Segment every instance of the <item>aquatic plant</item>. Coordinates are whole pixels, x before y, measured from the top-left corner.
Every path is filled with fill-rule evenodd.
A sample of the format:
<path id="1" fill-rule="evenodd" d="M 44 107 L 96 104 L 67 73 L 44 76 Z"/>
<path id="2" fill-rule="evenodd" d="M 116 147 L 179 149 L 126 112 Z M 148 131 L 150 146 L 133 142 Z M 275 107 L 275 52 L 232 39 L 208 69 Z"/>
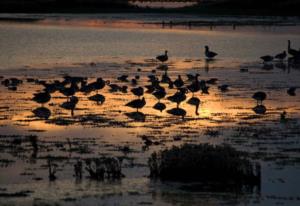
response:
<path id="1" fill-rule="evenodd" d="M 35 158 L 37 157 L 38 147 L 38 137 L 35 135 L 31 135 L 27 136 L 28 140 L 31 144 L 33 153 L 32 152 L 32 157 Z"/>
<path id="2" fill-rule="evenodd" d="M 55 176 L 57 169 L 56 171 L 57 166 L 58 165 L 54 163 L 53 164 L 52 159 L 48 158 L 47 162 L 48 164 L 47 163 L 48 169 L 48 173 L 49 181 L 53 181 L 56 180 L 56 176 Z"/>
<path id="3" fill-rule="evenodd" d="M 83 173 L 82 168 L 82 161 L 81 160 L 77 160 L 77 161 L 74 165 L 74 169 L 75 177 L 79 179 L 83 178 L 82 177 L 82 171 Z"/>
<path id="4" fill-rule="evenodd" d="M 99 158 L 87 159 L 86 162 L 86 166 L 85 168 L 89 174 L 91 179 L 100 180 L 104 180 L 105 178 L 110 179 L 119 179 L 124 176 L 121 171 L 121 163 L 117 158 L 111 157 L 101 157 Z"/>
<path id="5" fill-rule="evenodd" d="M 186 144 L 180 147 L 175 146 L 170 149 L 166 149 L 160 152 L 154 152 L 149 159 L 148 163 L 150 170 L 150 177 L 155 178 L 159 178 L 162 180 L 175 180 L 205 181 L 222 182 L 255 185 L 260 185 L 260 167 L 257 163 L 256 167 L 249 161 L 247 153 L 238 151 L 231 147 L 226 145 L 219 146 L 215 146 L 207 144 L 194 145 Z"/>

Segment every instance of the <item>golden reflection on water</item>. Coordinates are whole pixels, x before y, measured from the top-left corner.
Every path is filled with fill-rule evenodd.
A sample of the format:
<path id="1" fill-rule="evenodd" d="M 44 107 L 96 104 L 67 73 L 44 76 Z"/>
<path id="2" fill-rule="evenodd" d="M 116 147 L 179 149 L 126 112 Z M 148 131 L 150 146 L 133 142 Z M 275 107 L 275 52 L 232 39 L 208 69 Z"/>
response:
<path id="1" fill-rule="evenodd" d="M 195 114 L 195 107 L 184 102 L 179 106 L 187 111 L 187 116 L 183 122 L 180 117 L 172 116 L 165 111 L 160 112 L 152 108 L 157 101 L 153 95 L 149 94 L 145 94 L 146 106 L 141 110 L 146 116 L 145 122 L 135 121 L 124 114 L 130 112 L 135 112 L 135 109 L 129 108 L 125 106 L 126 103 L 136 98 L 130 91 L 133 87 L 130 82 L 117 82 L 116 77 L 126 72 L 130 75 L 129 80 L 137 74 L 141 76 L 138 86 L 144 86 L 149 84 L 147 76 L 153 68 L 153 64 L 138 65 L 142 67 L 142 72 L 137 72 L 135 66 L 129 69 L 124 65 L 125 69 L 106 74 L 100 73 L 105 79 L 117 84 L 128 86 L 128 93 L 111 93 L 108 86 L 98 92 L 104 95 L 106 99 L 103 105 L 99 105 L 91 101 L 86 98 L 97 93 L 93 92 L 87 95 L 79 92 L 75 95 L 79 97 L 79 103 L 74 112 L 74 116 L 71 116 L 71 111 L 62 109 L 60 106 L 66 99 L 59 91 L 54 93 L 50 102 L 44 106 L 48 107 L 52 113 L 50 119 L 46 121 L 35 118 L 31 111 L 41 105 L 32 101 L 33 93 L 42 90 L 41 86 L 26 82 L 20 86 L 17 92 L 7 91 L 2 86 L 1 90 L 2 96 L 1 107 L 9 106 L 9 112 L 2 111 L 1 114 L 10 116 L 4 122 L 18 126 L 22 125 L 28 127 L 29 130 L 54 131 L 64 130 L 69 127 L 79 126 L 88 127 L 86 126 L 107 127 L 113 129 L 116 127 L 133 127 L 137 129 L 136 131 L 142 133 L 147 128 L 157 127 L 162 129 L 171 131 L 178 126 L 187 125 L 191 130 L 200 127 L 227 125 L 233 125 L 245 120 L 248 116 L 254 116 L 252 109 L 256 103 L 251 97 L 256 88 L 241 88 L 243 83 L 241 78 L 246 78 L 251 74 L 241 74 L 238 69 L 228 70 L 228 72 L 237 75 L 233 77 L 223 75 L 227 72 L 222 66 L 224 63 L 215 62 L 210 65 L 211 70 L 207 71 L 205 68 L 206 63 L 200 60 L 180 60 L 173 60 L 169 65 L 169 74 L 173 80 L 180 74 L 186 80 L 185 74 L 191 72 L 200 73 L 200 79 L 207 80 L 214 77 L 218 77 L 219 81 L 217 85 L 210 85 L 210 95 L 202 94 L 199 92 L 194 95 L 201 99 L 201 104 L 199 110 L 200 116 Z M 298 108 L 289 107 L 292 103 L 289 98 L 286 102 L 286 93 L 281 93 L 275 97 L 283 100 L 280 105 L 276 99 L 269 98 L 266 102 L 268 109 L 267 114 L 272 115 L 274 114 L 279 116 L 280 112 L 284 110 L 299 115 Z M 218 90 L 217 86 L 232 81 L 236 83 L 231 83 L 229 91 L 224 93 Z M 175 108 L 177 104 L 169 102 L 166 98 L 160 101 L 166 104 L 167 109 Z M 167 97 L 176 92 L 176 89 L 167 89 Z M 157 70 L 156 76 L 160 77 L 165 72 Z M 189 93 L 186 100 L 193 96 Z M 269 115 L 258 117 L 263 119 Z M 55 79 L 45 79 L 52 82 Z M 293 99 L 299 101 L 298 96 Z M 229 66 L 235 66 L 234 62 Z M 96 80 L 92 78 L 88 82 Z M 167 88 L 167 84 L 162 86 Z M 283 107 L 279 111 L 278 107 Z M 247 121 L 251 121 L 250 117 Z M 132 61 L 130 64 L 134 65 Z"/>

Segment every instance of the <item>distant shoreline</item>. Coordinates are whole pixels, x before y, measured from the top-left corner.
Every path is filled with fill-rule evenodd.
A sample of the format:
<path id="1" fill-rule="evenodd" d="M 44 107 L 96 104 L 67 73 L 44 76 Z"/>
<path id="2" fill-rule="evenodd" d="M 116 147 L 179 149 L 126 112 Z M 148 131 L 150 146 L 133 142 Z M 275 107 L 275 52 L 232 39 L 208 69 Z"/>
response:
<path id="1" fill-rule="evenodd" d="M 208 15 L 203 15 L 185 14 L 178 18 L 177 14 L 155 13 L 99 13 L 97 14 L 93 13 L 89 14 L 65 13 L 38 13 L 34 14 L 14 13 L 10 13 L 6 14 L 0 14 L 0 22 L 25 23 L 33 23 L 47 25 L 72 25 L 89 26 L 92 20 L 94 26 L 118 27 L 123 26 L 127 27 L 130 23 L 130 27 L 143 28 L 189 28 L 216 27 L 218 26 L 233 27 L 250 26 L 300 26 L 300 17 L 288 17 L 274 16 L 270 17 L 262 16 L 251 16 L 245 15 L 241 16 L 229 15 L 216 15 L 212 16 Z"/>

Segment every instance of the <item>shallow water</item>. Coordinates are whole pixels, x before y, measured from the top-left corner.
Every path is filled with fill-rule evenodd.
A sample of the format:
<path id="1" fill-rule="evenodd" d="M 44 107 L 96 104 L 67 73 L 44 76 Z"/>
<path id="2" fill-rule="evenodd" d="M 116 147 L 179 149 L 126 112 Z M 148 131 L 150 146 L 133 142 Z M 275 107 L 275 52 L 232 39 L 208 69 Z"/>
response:
<path id="1" fill-rule="evenodd" d="M 299 87 L 300 69 L 287 63 L 273 62 L 273 68 L 265 68 L 258 56 L 278 53 L 287 48 L 287 39 L 291 40 L 295 48 L 300 47 L 299 27 L 246 27 L 233 29 L 229 27 L 187 29 L 177 28 L 143 27 L 130 25 L 126 28 L 127 18 L 113 24 L 103 25 L 103 19 L 97 19 L 96 25 L 91 24 L 95 19 L 84 18 L 55 21 L 47 18 L 38 23 L 0 23 L 0 74 L 3 78 L 16 77 L 24 80 L 15 92 L 0 85 L 0 122 L 1 142 L 0 192 L 32 191 L 27 198 L 0 198 L 0 204 L 41 204 L 45 203 L 65 205 L 81 204 L 90 205 L 132 205 L 142 204 L 165 205 L 197 205 L 201 203 L 239 205 L 272 205 L 276 204 L 299 205 L 300 198 L 299 157 L 299 135 L 300 101 L 299 94 L 289 97 L 285 91 L 292 86 Z M 105 96 L 106 100 L 102 106 L 86 99 L 90 94 L 78 93 L 79 103 L 74 112 L 74 115 L 58 106 L 67 99 L 59 92 L 52 94 L 51 102 L 45 105 L 51 110 L 52 114 L 49 120 L 41 120 L 33 116 L 32 109 L 41 106 L 31 100 L 34 93 L 42 89 L 41 85 L 26 82 L 26 78 L 31 77 L 48 81 L 61 80 L 64 74 L 89 77 L 89 82 L 100 76 L 113 83 L 133 87 L 130 82 L 119 82 L 116 77 L 128 73 L 130 79 L 140 74 L 139 86 L 147 85 L 148 76 L 154 68 L 159 78 L 164 72 L 155 68 L 160 65 L 153 58 L 166 49 L 170 50 L 169 75 L 174 80 L 179 73 L 188 85 L 186 73 L 200 73 L 200 79 L 218 78 L 217 85 L 210 85 L 210 95 L 194 94 L 201 99 L 200 116 L 196 115 L 194 107 L 182 102 L 181 107 L 187 110 L 187 115 L 184 120 L 153 109 L 152 106 L 157 102 L 151 94 L 145 94 L 147 105 L 141 110 L 146 116 L 145 121 L 135 121 L 124 114 L 135 111 L 123 105 L 135 98 L 131 93 L 111 93 L 108 86 L 99 92 Z M 253 158 L 262 164 L 262 180 L 261 193 L 248 193 L 238 194 L 227 192 L 188 192 L 181 189 L 182 184 L 153 182 L 148 179 L 147 159 L 151 152 L 182 143 L 205 143 L 218 144 L 227 143 L 241 150 L 250 152 Z M 73 164 L 77 158 L 95 157 L 100 155 L 107 155 L 127 157 L 122 169 L 126 177 L 119 182 L 96 182 L 85 178 L 80 182 L 76 182 L 73 176 Z M 252 109 L 257 104 L 251 97 L 253 93 L 260 90 L 266 91 L 268 98 L 264 103 L 267 108 L 266 115 L 256 115 Z M 59 165 L 58 178 L 54 183 L 48 183 L 46 163 L 47 155 L 55 156 Z M 32 153 L 31 146 L 24 136 L 34 134 L 38 136 L 40 148 L 36 157 Z M 203 48 L 206 44 L 219 54 L 218 59 L 209 63 L 204 60 Z M 159 145 L 145 148 L 141 138 L 143 134 L 159 142 Z M 287 111 L 287 123 L 280 123 L 280 113 Z M 217 87 L 222 84 L 229 84 L 228 92 L 223 93 Z M 129 146 L 133 151 L 126 155 L 119 149 L 123 146 Z M 175 107 L 175 104 L 163 99 L 168 109 Z M 68 150 L 68 138 L 74 148 L 73 153 Z M 21 144 L 12 147 L 13 141 L 21 138 Z M 174 94 L 175 89 L 167 89 L 168 95 Z M 248 68 L 248 73 L 239 70 Z M 215 131 L 218 135 L 211 135 L 211 131 Z"/>

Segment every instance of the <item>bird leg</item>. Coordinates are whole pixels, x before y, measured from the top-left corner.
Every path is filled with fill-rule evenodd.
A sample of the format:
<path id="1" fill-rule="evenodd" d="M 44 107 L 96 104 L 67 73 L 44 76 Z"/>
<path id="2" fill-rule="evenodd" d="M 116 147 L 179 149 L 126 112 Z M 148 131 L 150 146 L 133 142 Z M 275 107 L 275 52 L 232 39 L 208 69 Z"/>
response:
<path id="1" fill-rule="evenodd" d="M 198 117 L 199 114 L 198 111 L 199 105 L 200 104 L 196 105 L 195 113 Z"/>

